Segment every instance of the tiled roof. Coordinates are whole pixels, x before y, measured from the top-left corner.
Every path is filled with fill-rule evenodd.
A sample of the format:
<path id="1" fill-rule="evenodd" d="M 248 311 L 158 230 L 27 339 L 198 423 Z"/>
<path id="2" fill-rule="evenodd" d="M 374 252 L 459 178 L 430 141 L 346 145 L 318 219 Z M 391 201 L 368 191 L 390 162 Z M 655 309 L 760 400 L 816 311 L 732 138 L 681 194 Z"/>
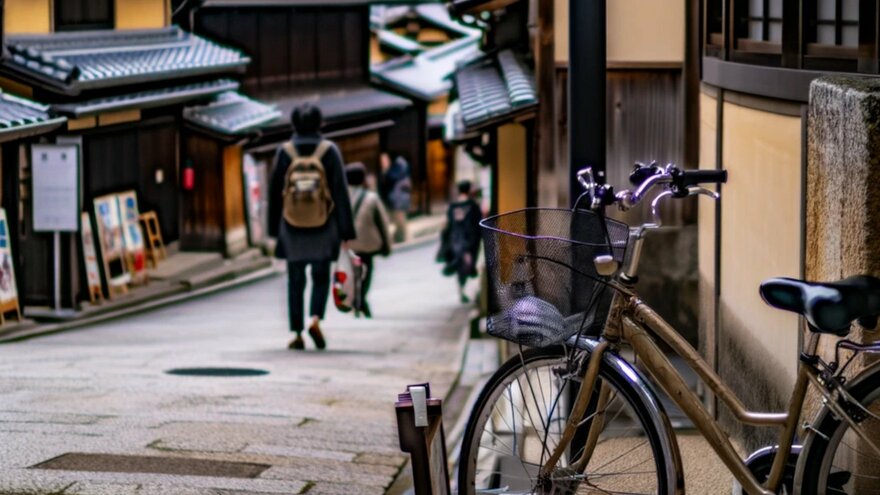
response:
<path id="1" fill-rule="evenodd" d="M 448 92 L 452 86 L 450 76 L 455 72 L 457 65 L 480 56 L 479 43 L 478 38 L 467 38 L 454 41 L 423 53 L 415 57 L 402 57 L 370 68 L 372 76 L 380 82 L 416 98 L 426 101 L 432 101 Z"/>
<path id="2" fill-rule="evenodd" d="M 224 92 L 237 90 L 239 86 L 238 82 L 228 79 L 221 79 L 212 81 L 188 84 L 150 90 L 141 91 L 114 96 L 88 100 L 80 102 L 56 104 L 52 107 L 60 113 L 66 114 L 76 117 L 81 117 L 109 111 L 117 111 L 134 108 L 144 109 L 177 104 L 208 97 Z"/>
<path id="3" fill-rule="evenodd" d="M 267 105 L 234 92 L 227 92 L 218 96 L 215 101 L 206 105 L 191 107 L 184 109 L 184 118 L 191 122 L 225 134 L 234 135 L 281 117 L 281 113 L 275 106 Z"/>
<path id="4" fill-rule="evenodd" d="M 392 31 L 377 29 L 381 42 L 383 33 L 388 33 L 411 43 L 420 49 L 404 46 L 397 51 L 410 51 L 413 56 L 397 58 L 371 68 L 371 75 L 378 81 L 406 94 L 425 101 L 432 101 L 448 92 L 452 86 L 449 76 L 454 72 L 457 66 L 480 55 L 479 44 L 481 34 L 480 30 L 464 26 L 451 19 L 443 5 L 420 5 L 420 6 L 401 8 L 386 8 L 382 17 L 385 22 L 394 22 L 408 12 L 416 15 L 431 24 L 457 33 L 461 37 L 432 48 L 425 47 L 407 38 L 397 35 Z"/>
<path id="5" fill-rule="evenodd" d="M 54 117 L 48 112 L 50 107 L 0 92 L 0 143 L 29 135 L 41 134 L 61 125 L 67 120 L 62 117 Z"/>
<path id="6" fill-rule="evenodd" d="M 289 116 L 295 107 L 304 103 L 310 103 L 317 106 L 321 109 L 324 120 L 326 126 L 339 126 L 351 121 L 375 118 L 382 118 L 393 112 L 402 110 L 412 105 L 410 100 L 366 86 L 324 87 L 310 89 L 303 89 L 293 93 L 272 96 L 263 95 L 259 98 L 264 101 L 276 104 L 281 113 L 281 117 L 262 126 L 272 128 L 290 128 Z"/>
<path id="7" fill-rule="evenodd" d="M 459 69 L 456 73 L 455 82 L 461 106 L 461 117 L 466 130 L 470 132 L 485 126 L 504 121 L 514 116 L 533 110 L 538 102 L 533 73 L 511 50 L 505 50 L 492 57 L 486 57 L 479 61 Z"/>
<path id="8" fill-rule="evenodd" d="M 237 50 L 227 48 L 172 26 L 168 28 L 142 31 L 110 31 L 61 32 L 44 35 L 23 35 L 7 36 L 6 43 L 10 55 L 5 62 L 6 67 L 69 91 L 75 91 L 153 80 L 159 77 L 165 79 L 240 70 L 248 63 L 249 59 Z"/>

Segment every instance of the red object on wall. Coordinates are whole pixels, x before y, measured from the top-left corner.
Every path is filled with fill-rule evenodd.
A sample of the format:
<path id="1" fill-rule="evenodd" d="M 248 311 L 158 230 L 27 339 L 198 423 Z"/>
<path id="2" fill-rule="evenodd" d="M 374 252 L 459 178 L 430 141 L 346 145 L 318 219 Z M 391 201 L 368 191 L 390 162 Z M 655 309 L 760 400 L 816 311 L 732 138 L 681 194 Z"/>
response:
<path id="1" fill-rule="evenodd" d="M 195 178 L 194 169 L 191 161 L 188 160 L 183 170 L 182 184 L 183 190 L 190 191 L 194 189 L 194 184 Z"/>

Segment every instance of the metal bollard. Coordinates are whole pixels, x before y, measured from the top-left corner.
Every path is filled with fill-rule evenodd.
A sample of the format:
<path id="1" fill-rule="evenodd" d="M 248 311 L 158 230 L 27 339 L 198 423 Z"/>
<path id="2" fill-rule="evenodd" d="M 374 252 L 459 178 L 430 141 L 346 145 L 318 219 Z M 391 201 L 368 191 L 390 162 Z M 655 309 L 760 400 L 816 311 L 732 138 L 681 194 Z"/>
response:
<path id="1" fill-rule="evenodd" d="M 398 400 L 395 404 L 400 446 L 402 451 L 410 454 L 413 477 L 413 486 L 415 495 L 449 495 L 450 491 L 448 475 L 445 439 L 442 422 L 442 399 L 431 397 L 429 383 L 407 385 L 407 392 L 398 395 Z"/>

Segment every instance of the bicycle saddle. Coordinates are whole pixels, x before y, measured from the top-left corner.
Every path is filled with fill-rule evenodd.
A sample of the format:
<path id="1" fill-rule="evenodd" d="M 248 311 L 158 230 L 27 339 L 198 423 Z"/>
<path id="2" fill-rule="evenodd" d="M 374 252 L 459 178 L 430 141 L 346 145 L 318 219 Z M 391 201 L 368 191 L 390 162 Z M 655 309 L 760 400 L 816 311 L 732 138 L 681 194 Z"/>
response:
<path id="1" fill-rule="evenodd" d="M 834 283 L 816 283 L 790 278 L 774 278 L 764 281 L 760 287 L 760 295 L 766 303 L 773 307 L 803 315 L 809 323 L 812 331 L 835 334 L 844 337 L 849 331 L 851 323 L 857 319 L 867 327 L 876 326 L 876 318 L 880 313 L 880 279 L 865 275 L 855 275 Z"/>

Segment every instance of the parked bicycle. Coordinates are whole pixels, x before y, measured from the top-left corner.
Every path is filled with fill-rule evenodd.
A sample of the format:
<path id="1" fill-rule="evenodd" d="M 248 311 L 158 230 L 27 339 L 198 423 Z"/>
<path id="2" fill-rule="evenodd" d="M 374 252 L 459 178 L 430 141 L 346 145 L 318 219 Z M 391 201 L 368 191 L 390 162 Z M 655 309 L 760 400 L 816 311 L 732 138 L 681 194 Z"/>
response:
<path id="1" fill-rule="evenodd" d="M 846 370 L 862 353 L 880 353 L 880 344 L 864 345 L 845 338 L 838 341 L 834 358 L 829 363 L 816 354 L 822 334 L 846 337 L 854 320 L 872 329 L 880 312 L 880 279 L 858 275 L 833 283 L 813 283 L 787 278 L 770 279 L 761 285 L 761 296 L 772 306 L 803 315 L 811 332 L 805 343 L 790 404 L 786 412 L 750 412 L 679 333 L 639 299 L 634 289 L 645 233 L 659 226 L 658 208 L 662 199 L 706 195 L 718 200 L 718 194 L 700 185 L 726 182 L 726 171 L 682 170 L 673 166 L 637 166 L 630 178 L 634 189 L 614 193 L 613 188 L 595 183 L 589 168 L 578 174 L 588 209 L 527 209 L 484 219 L 491 299 L 488 333 L 518 343 L 520 352 L 501 366 L 484 387 L 471 413 L 462 444 L 458 478 L 459 493 L 524 494 L 682 494 L 685 490 L 678 444 L 665 410 L 642 371 L 647 373 L 688 416 L 740 485 L 733 493 L 859 494 L 880 493 L 880 362 L 871 365 L 849 379 Z M 741 423 L 779 428 L 779 441 L 742 461 L 725 433 L 658 346 L 656 338 L 679 355 Z M 613 205 L 629 210 L 656 188 L 663 188 L 651 203 L 654 222 L 632 229 L 603 215 L 606 207 Z M 824 406 L 811 424 L 798 424 L 810 383 L 822 395 Z M 798 432 L 804 444 L 795 445 Z"/>

